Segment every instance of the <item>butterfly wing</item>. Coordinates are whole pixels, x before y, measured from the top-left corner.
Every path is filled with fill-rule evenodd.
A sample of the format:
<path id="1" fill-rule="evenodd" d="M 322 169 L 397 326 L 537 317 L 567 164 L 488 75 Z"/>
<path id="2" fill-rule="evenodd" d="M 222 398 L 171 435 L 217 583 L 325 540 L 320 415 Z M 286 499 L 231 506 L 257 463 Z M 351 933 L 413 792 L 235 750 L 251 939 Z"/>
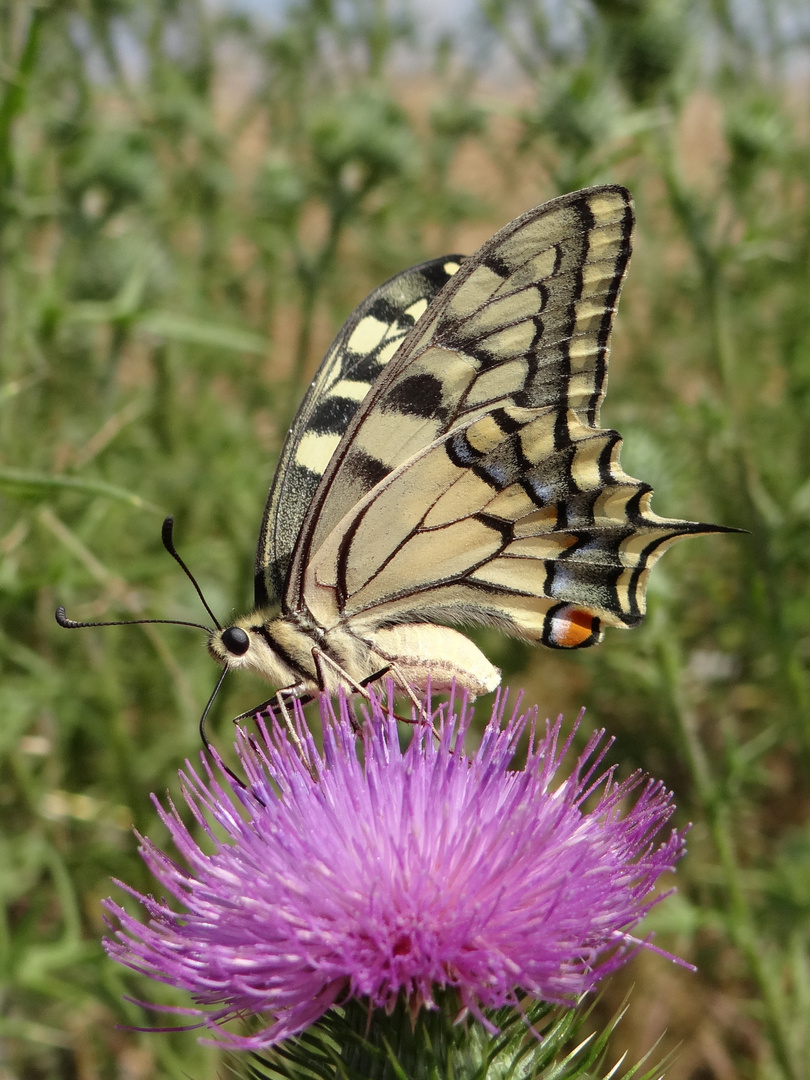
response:
<path id="1" fill-rule="evenodd" d="M 429 261 L 398 274 L 373 291 L 352 313 L 328 350 L 298 410 L 284 444 L 263 514 L 255 565 L 255 601 L 257 609 L 272 607 L 281 599 L 293 549 L 307 511 L 325 469 L 342 436 L 375 381 L 428 306 L 458 268 L 464 257 L 455 255 Z"/>
<path id="2" fill-rule="evenodd" d="M 621 439 L 613 430 L 596 430 L 569 420 L 566 444 L 556 444 L 557 419 L 551 411 L 503 407 L 447 434 L 388 475 L 347 515 L 314 556 L 306 572 L 306 606 L 323 625 L 346 619 L 360 637 L 382 626 L 415 620 L 494 625 L 506 632 L 553 647 L 572 648 L 596 643 L 603 625 L 634 627 L 644 614 L 646 584 L 651 567 L 669 545 L 683 535 L 713 531 L 710 526 L 658 517 L 649 510 L 651 489 L 623 473 L 617 457 Z"/>
<path id="3" fill-rule="evenodd" d="M 598 427 L 598 414 L 605 387 L 610 330 L 631 249 L 633 218 L 631 198 L 623 187 L 609 186 L 573 193 L 534 209 L 505 227 L 463 264 L 404 341 L 359 408 L 329 462 L 305 518 L 292 563 L 286 597 L 287 610 L 308 610 L 323 627 L 346 621 L 358 632 L 409 621 L 487 622 L 524 637 L 558 647 L 589 645 L 599 639 L 602 623 L 630 627 L 642 618 L 647 577 L 654 561 L 676 537 L 714 527 L 660 518 L 649 510 L 650 487 L 625 475 L 619 464 L 620 435 Z"/>

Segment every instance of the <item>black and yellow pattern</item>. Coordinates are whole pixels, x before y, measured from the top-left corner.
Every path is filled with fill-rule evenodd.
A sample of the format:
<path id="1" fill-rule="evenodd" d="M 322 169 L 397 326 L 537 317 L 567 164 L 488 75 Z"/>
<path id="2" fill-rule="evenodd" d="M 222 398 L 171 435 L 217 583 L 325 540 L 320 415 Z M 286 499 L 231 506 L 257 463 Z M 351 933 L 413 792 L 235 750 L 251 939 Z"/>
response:
<path id="1" fill-rule="evenodd" d="M 453 255 L 414 266 L 390 279 L 371 293 L 344 324 L 325 356 L 299 408 L 284 444 L 263 517 L 256 557 L 255 600 L 256 608 L 280 605 L 293 548 L 307 510 L 323 474 L 349 424 L 370 389 L 428 306 L 457 270 L 464 257 Z"/>
<path id="2" fill-rule="evenodd" d="M 633 215 L 630 193 L 616 185 L 575 192 L 530 211 L 503 228 L 472 257 L 439 259 L 394 278 L 361 305 L 338 336 L 303 403 L 287 442 L 265 515 L 257 558 L 257 611 L 235 624 L 246 632 L 250 644 L 236 657 L 215 633 L 211 652 L 227 666 L 251 666 L 299 696 L 342 684 L 356 687 L 386 669 L 402 684 L 442 686 L 455 679 L 476 694 L 497 684 L 499 674 L 469 641 L 446 624 L 484 623 L 553 648 L 584 647 L 599 641 L 604 624 L 628 628 L 642 620 L 649 570 L 667 547 L 682 536 L 723 530 L 708 525 L 661 518 L 650 510 L 650 487 L 626 475 L 619 464 L 619 433 L 599 428 L 599 408 L 605 390 L 610 332 L 632 245 Z M 280 598 L 280 612 L 268 607 Z"/>

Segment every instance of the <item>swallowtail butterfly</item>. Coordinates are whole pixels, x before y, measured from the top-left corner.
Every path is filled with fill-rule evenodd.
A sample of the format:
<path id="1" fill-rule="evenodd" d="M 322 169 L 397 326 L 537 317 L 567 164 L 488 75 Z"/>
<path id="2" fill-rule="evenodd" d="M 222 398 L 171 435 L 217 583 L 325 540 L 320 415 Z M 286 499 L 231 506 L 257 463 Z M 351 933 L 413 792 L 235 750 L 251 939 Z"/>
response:
<path id="1" fill-rule="evenodd" d="M 208 651 L 227 670 L 251 668 L 289 697 L 309 698 L 320 690 L 359 689 L 385 672 L 412 695 L 457 685 L 475 696 L 495 689 L 501 674 L 455 625 L 482 624 L 555 649 L 583 648 L 599 642 L 605 626 L 633 627 L 643 619 L 649 570 L 668 547 L 681 537 L 730 529 L 660 517 L 650 510 L 651 487 L 627 475 L 619 465 L 620 434 L 599 427 L 599 410 L 606 386 L 610 332 L 631 250 L 634 219 L 631 196 L 623 187 L 610 185 L 578 191 L 534 208 L 501 229 L 472 256 L 439 258 L 400 273 L 375 290 L 351 315 L 325 357 L 300 407 L 284 445 L 264 512 L 255 566 L 255 608 L 251 613 L 209 633 Z"/>
<path id="2" fill-rule="evenodd" d="M 714 526 L 659 517 L 650 510 L 651 487 L 626 475 L 619 464 L 620 435 L 599 427 L 599 407 L 605 391 L 610 331 L 630 253 L 634 218 L 630 194 L 619 186 L 582 190 L 539 206 L 508 224 L 469 258 L 445 257 L 402 272 L 373 292 L 345 323 L 315 377 L 288 435 L 264 513 L 255 566 L 255 610 L 209 638 L 209 651 L 226 668 L 250 668 L 297 696 L 362 684 L 384 670 L 402 687 L 447 689 L 453 680 L 474 695 L 494 690 L 501 675 L 468 638 L 446 624 L 483 624 L 553 648 L 579 648 L 597 643 L 605 626 L 632 627 L 642 620 L 649 570 L 667 547 L 682 536 L 717 531 Z"/>

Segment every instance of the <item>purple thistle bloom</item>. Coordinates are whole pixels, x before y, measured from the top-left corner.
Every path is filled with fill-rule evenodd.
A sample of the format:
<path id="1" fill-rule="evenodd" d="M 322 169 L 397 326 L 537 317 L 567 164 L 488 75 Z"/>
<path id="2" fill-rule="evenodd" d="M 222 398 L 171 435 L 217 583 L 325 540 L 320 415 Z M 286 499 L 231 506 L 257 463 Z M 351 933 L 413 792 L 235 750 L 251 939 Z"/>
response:
<path id="1" fill-rule="evenodd" d="M 374 700 L 362 728 L 362 762 L 350 707 L 341 697 L 338 717 L 323 699 L 324 751 L 319 754 L 297 708 L 294 721 L 307 763 L 281 723 L 260 724 L 260 737 L 239 733 L 237 747 L 249 788 L 239 788 L 219 766 L 219 780 L 205 760 L 202 777 L 188 764 L 181 776 L 183 796 L 209 840 L 206 853 L 183 824 L 174 806 L 158 810 L 189 869 L 181 868 L 147 839 L 141 839 L 141 855 L 162 886 L 183 910 L 125 887 L 145 908 L 150 921 L 142 924 L 109 899 L 105 905 L 119 925 L 105 945 L 110 956 L 154 978 L 191 992 L 199 1008 L 186 1010 L 233 1047 L 258 1050 L 300 1032 L 334 1005 L 356 997 L 390 1012 L 402 993 L 414 1011 L 433 1007 L 436 988 L 454 987 L 462 1005 L 491 1029 L 481 1009 L 518 1003 L 521 994 L 571 1005 L 642 944 L 629 933 L 655 902 L 656 881 L 684 854 L 683 836 L 675 831 L 657 845 L 653 839 L 674 811 L 670 793 L 640 773 L 616 784 L 612 769 L 596 774 L 610 742 L 600 748 L 604 732 L 592 735 L 571 776 L 550 788 L 571 739 L 560 745 L 561 717 L 537 738 L 535 708 L 502 724 L 503 702 L 496 706 L 478 750 L 469 754 L 461 747 L 472 713 L 454 714 L 452 702 L 434 714 L 435 737 L 428 725 L 419 725 L 403 751 L 393 711 Z M 243 1038 L 223 1031 L 222 1022 L 243 1014 L 266 1016 L 267 1027 Z M 509 772 L 523 731 L 529 731 L 529 746 L 522 770 Z"/>

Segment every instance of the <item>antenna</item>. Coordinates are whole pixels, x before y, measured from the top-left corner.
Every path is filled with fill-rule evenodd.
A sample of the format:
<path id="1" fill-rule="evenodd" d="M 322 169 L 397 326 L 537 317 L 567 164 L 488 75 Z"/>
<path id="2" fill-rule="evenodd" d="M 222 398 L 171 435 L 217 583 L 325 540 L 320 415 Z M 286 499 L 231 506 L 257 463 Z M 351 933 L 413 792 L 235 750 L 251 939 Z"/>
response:
<path id="1" fill-rule="evenodd" d="M 214 631 L 206 625 L 181 620 L 161 619 L 145 619 L 91 622 L 79 622 L 67 618 L 64 606 L 60 605 L 55 612 L 56 621 L 62 628 L 73 629 L 91 627 L 155 624 L 164 624 L 186 626 L 201 629 L 210 634 Z M 174 517 L 169 516 L 163 521 L 161 536 L 165 548 L 180 566 L 193 585 L 202 603 L 218 631 L 223 629 L 208 604 L 199 585 L 187 566 L 176 550 L 173 540 Z"/>
<path id="2" fill-rule="evenodd" d="M 193 627 L 204 631 L 209 635 L 214 632 L 211 628 L 202 624 L 179 620 L 149 618 L 145 619 L 90 622 L 80 622 L 68 618 L 64 606 L 60 605 L 55 612 L 56 621 L 62 628 L 73 629 L 91 627 L 122 626 L 152 624 L 163 624 Z M 197 581 L 175 548 L 173 537 L 174 518 L 168 515 L 163 522 L 161 537 L 164 547 L 180 566 L 194 587 L 205 609 L 210 616 L 217 629 L 221 631 L 222 627 L 208 604 Z M 203 711 L 199 724 L 199 731 L 205 752 L 211 757 L 214 753 L 206 732 L 206 721 L 218 692 L 229 669 L 226 664 Z M 249 790 L 247 785 L 219 758 L 222 767 L 231 779 L 244 790 Z"/>
<path id="3" fill-rule="evenodd" d="M 186 621 L 154 618 L 133 620 L 88 622 L 80 622 L 67 618 L 65 606 L 60 605 L 55 611 L 55 619 L 60 626 L 67 629 L 73 629 L 91 627 L 139 625 L 154 623 L 194 627 L 205 631 L 212 634 L 211 628 L 204 625 Z"/>
<path id="4" fill-rule="evenodd" d="M 208 604 L 197 581 L 175 548 L 173 538 L 174 517 L 170 515 L 165 518 L 162 527 L 162 541 L 168 553 L 175 559 L 191 582 L 195 589 L 202 603 L 218 630 L 223 629 Z"/>

